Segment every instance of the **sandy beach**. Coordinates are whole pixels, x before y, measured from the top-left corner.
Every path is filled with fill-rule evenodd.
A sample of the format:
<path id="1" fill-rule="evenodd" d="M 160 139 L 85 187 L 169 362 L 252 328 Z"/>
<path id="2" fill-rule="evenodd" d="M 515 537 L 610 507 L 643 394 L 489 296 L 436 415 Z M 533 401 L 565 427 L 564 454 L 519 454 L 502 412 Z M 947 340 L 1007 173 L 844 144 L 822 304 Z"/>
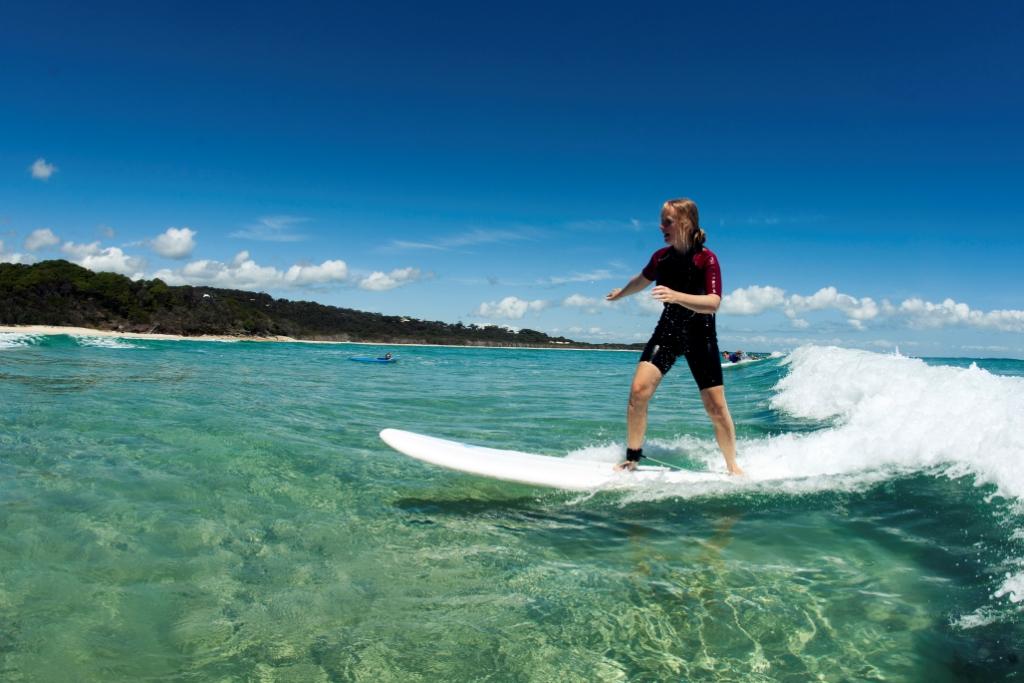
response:
<path id="1" fill-rule="evenodd" d="M 260 337 L 254 336 L 204 335 L 190 336 L 155 333 L 140 333 L 93 329 L 89 328 L 64 326 L 30 325 L 17 326 L 7 325 L 0 325 L 0 333 L 30 334 L 43 335 L 63 335 L 146 339 L 215 341 L 298 342 L 306 341 L 283 336 Z"/>

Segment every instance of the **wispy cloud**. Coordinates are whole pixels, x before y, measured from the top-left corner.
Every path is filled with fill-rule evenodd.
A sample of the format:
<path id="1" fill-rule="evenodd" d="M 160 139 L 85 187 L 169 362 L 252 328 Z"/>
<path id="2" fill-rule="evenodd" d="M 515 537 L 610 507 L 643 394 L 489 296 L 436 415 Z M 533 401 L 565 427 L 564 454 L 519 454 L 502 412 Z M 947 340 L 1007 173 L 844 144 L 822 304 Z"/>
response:
<path id="1" fill-rule="evenodd" d="M 292 242 L 306 240 L 307 236 L 293 231 L 295 227 L 310 220 L 309 218 L 285 215 L 263 216 L 253 223 L 240 230 L 231 233 L 229 237 L 244 239 L 250 239 L 259 241 L 280 242 Z"/>
<path id="2" fill-rule="evenodd" d="M 603 281 L 607 280 L 623 278 L 624 276 L 620 274 L 615 274 L 607 269 L 599 269 L 586 273 L 574 273 L 562 276 L 553 276 L 541 280 L 539 284 L 555 286 L 574 283 Z"/>
<path id="3" fill-rule="evenodd" d="M 819 223 L 828 219 L 824 214 L 809 213 L 805 214 L 762 214 L 739 217 L 720 217 L 718 224 L 722 226 L 760 226 L 769 227 Z"/>
<path id="4" fill-rule="evenodd" d="M 390 243 L 392 247 L 402 249 L 441 250 L 444 251 L 453 250 L 480 245 L 515 241 L 532 240 L 540 236 L 540 231 L 534 228 L 522 228 L 518 229 L 475 229 L 466 232 L 429 241 L 416 241 L 394 240 Z"/>
<path id="5" fill-rule="evenodd" d="M 636 218 L 626 220 L 616 219 L 587 219 L 570 221 L 564 225 L 567 230 L 578 232 L 603 233 L 637 232 L 649 228 L 657 228 L 657 222 L 653 220 L 644 222 Z"/>
<path id="6" fill-rule="evenodd" d="M 415 250 L 419 249 L 424 250 L 436 250 L 443 251 L 448 249 L 441 245 L 422 242 L 417 242 L 398 240 L 392 240 L 391 245 L 396 248 L 403 249 Z"/>

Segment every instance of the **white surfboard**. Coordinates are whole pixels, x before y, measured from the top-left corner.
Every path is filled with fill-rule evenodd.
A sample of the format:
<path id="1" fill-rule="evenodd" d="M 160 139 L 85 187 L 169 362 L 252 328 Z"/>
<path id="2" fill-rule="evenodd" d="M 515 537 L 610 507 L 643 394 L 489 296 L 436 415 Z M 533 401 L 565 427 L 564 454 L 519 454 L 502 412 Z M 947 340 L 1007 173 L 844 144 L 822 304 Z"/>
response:
<path id="1" fill-rule="evenodd" d="M 703 484 L 728 481 L 730 477 L 723 473 L 700 472 L 643 466 L 632 472 L 615 471 L 611 463 L 555 457 L 472 445 L 395 429 L 385 429 L 380 432 L 381 439 L 394 449 L 410 457 L 438 466 L 462 472 L 500 480 L 567 490 L 590 491 L 598 489 L 632 487 L 654 483 L 685 484 Z"/>

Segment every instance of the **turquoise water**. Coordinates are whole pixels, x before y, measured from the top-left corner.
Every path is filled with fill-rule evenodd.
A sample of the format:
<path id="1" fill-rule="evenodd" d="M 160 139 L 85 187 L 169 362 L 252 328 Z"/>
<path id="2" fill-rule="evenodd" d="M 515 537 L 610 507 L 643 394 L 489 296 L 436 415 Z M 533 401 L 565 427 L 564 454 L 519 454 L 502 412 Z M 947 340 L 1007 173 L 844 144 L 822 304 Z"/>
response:
<path id="1" fill-rule="evenodd" d="M 482 480 L 426 466 L 391 452 L 376 435 L 391 426 L 502 448 L 612 461 L 622 452 L 625 399 L 636 353 L 396 347 L 397 365 L 367 365 L 347 360 L 384 349 L 351 345 L 150 341 L 0 335 L 0 681 L 902 681 L 1019 680 L 1024 677 L 1024 534 L 1022 524 L 1024 429 L 1024 362 L 919 360 L 839 349 L 804 348 L 788 356 L 725 371 L 747 482 L 715 488 L 663 486 L 581 495 Z M 673 370 L 652 404 L 648 453 L 692 470 L 724 468 L 689 376 Z"/>

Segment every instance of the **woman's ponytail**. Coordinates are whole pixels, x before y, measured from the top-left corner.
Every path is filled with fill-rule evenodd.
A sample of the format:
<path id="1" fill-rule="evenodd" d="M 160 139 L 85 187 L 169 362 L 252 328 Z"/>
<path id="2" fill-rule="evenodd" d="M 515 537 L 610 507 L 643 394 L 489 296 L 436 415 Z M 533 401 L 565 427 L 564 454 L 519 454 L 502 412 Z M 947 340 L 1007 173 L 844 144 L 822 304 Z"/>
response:
<path id="1" fill-rule="evenodd" d="M 707 237 L 705 231 L 698 226 L 691 234 L 691 248 L 701 248 L 704 246 Z"/>

